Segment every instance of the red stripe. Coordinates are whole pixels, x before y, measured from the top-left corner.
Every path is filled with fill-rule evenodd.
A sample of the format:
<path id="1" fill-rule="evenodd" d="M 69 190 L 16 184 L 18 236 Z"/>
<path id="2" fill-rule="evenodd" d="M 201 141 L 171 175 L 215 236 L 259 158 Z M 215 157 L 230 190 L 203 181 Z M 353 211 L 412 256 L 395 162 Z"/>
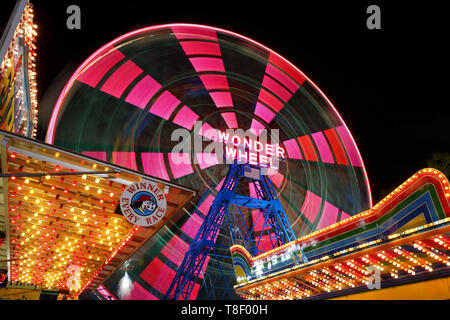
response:
<path id="1" fill-rule="evenodd" d="M 344 149 L 337 134 L 334 129 L 329 129 L 324 131 L 324 133 L 330 143 L 333 152 L 337 162 L 340 165 L 348 165 L 349 163 Z"/>
<path id="2" fill-rule="evenodd" d="M 298 83 L 301 85 L 305 81 L 305 77 L 297 70 L 293 69 L 295 68 L 287 62 L 278 55 L 273 53 L 271 53 L 269 58 L 269 62 L 277 66 L 278 67 L 294 79 Z"/>
<path id="3" fill-rule="evenodd" d="M 305 155 L 305 160 L 312 161 L 318 161 L 318 157 L 316 153 L 315 149 L 310 137 L 308 136 L 305 136 L 297 138 L 299 142 L 304 155 Z"/>

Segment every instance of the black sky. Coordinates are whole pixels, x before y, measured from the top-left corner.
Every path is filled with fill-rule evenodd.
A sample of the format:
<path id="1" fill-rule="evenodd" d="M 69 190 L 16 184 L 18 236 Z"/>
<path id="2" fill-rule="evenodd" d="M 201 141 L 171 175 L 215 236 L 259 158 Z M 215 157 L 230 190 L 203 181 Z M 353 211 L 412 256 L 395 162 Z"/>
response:
<path id="1" fill-rule="evenodd" d="M 52 99 L 59 91 L 64 79 L 92 53 L 102 45 L 127 32 L 141 27 L 165 23 L 182 22 L 204 24 L 227 29 L 251 38 L 276 51 L 302 70 L 328 97 L 342 116 L 353 135 L 361 152 L 370 180 L 375 201 L 380 200 L 380 189 L 393 189 L 417 171 L 425 167 L 433 152 L 450 152 L 449 131 L 450 105 L 447 99 L 450 73 L 450 50 L 447 44 L 450 33 L 447 11 L 442 7 L 443 1 L 412 2 L 408 1 L 305 1 L 301 0 L 291 1 L 184 1 L 117 1 L 35 0 L 36 22 L 39 26 L 38 47 L 38 75 L 39 97 L 42 102 L 39 137 L 43 139 Z M 382 30 L 368 30 L 366 26 L 366 8 L 372 4 L 380 5 L 382 15 Z M 80 5 L 82 15 L 81 30 L 67 30 L 66 25 L 66 8 L 72 4 Z M 1 10 L 1 29 L 6 23 L 5 10 Z"/>

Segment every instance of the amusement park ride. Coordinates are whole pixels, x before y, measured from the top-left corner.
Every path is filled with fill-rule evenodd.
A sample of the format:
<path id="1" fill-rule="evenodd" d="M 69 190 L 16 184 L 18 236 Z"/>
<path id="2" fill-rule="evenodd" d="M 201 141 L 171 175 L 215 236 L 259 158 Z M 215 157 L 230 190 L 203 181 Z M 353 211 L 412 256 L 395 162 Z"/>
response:
<path id="1" fill-rule="evenodd" d="M 297 68 L 274 51 L 248 38 L 226 30 L 194 24 L 169 24 L 138 29 L 119 37 L 100 48 L 81 64 L 62 90 L 50 118 L 45 144 L 39 146 L 4 133 L 2 164 L 8 173 L 9 229 L 8 235 L 11 254 L 30 256 L 38 247 L 42 256 L 51 256 L 57 247 L 67 257 L 50 272 L 50 266 L 30 271 L 19 260 L 9 259 L 9 281 L 33 282 L 67 291 L 76 296 L 87 292 L 114 299 L 124 270 L 119 267 L 125 263 L 133 286 L 125 299 L 322 299 L 360 295 L 375 299 L 389 296 L 386 288 L 398 288 L 397 295 L 407 286 L 420 286 L 403 296 L 415 298 L 411 293 L 439 287 L 439 281 L 447 281 L 449 273 L 450 192 L 448 179 L 436 169 L 424 169 L 415 174 L 378 204 L 373 205 L 366 170 L 353 137 L 335 108 L 315 84 Z M 118 204 L 120 195 L 131 181 L 152 180 L 165 190 L 170 213 L 155 227 L 139 227 L 127 222 Z M 87 165 L 114 170 L 116 176 L 108 175 L 74 178 L 72 184 L 59 190 L 50 171 L 43 177 L 20 175 L 24 171 L 34 172 L 40 168 L 61 172 L 86 170 Z M 82 270 L 79 286 L 71 292 L 63 269 L 75 261 Z M 174 133 L 181 129 L 189 137 L 201 137 L 199 149 L 188 139 L 180 153 Z M 33 236 L 48 234 L 52 228 L 56 236 L 43 247 L 33 242 Z M 90 238 L 96 247 L 67 251 L 66 242 L 74 244 L 86 243 Z M 34 209 L 40 200 L 48 201 L 50 213 Z M 42 191 L 42 199 L 34 199 L 27 191 L 33 185 L 32 192 Z M 242 128 L 248 129 L 245 136 L 227 135 Z M 449 298 L 448 289 L 436 294 L 436 298 Z M 268 133 L 273 140 L 270 145 L 262 138 Z M 113 221 L 119 221 L 117 232 L 112 229 Z M 380 290 L 369 289 L 372 280 Z M 58 177 L 62 187 L 68 181 Z M 115 232 L 117 244 L 110 239 Z M 105 235 L 97 225 L 104 225 Z M 59 223 L 61 231 L 53 229 Z M 32 147 L 34 152 L 22 151 Z"/>

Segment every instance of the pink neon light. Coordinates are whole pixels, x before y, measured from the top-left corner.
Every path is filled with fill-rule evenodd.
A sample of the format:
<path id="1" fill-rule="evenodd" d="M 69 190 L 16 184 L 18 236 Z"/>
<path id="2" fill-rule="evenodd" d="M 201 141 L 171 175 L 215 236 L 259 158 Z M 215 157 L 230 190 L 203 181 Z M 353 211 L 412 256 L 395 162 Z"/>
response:
<path id="1" fill-rule="evenodd" d="M 254 114 L 260 117 L 261 118 L 268 124 L 272 121 L 275 116 L 275 113 L 269 109 L 267 108 L 259 102 L 257 102 L 256 105 L 255 109 Z"/>
<path id="2" fill-rule="evenodd" d="M 221 113 L 222 118 L 224 119 L 229 129 L 234 129 L 238 128 L 237 120 L 236 118 L 236 114 L 233 112 L 227 112 L 225 113 Z"/>
<path id="3" fill-rule="evenodd" d="M 199 116 L 188 107 L 187 106 L 183 106 L 177 114 L 174 119 L 173 122 L 191 131 L 193 127 L 195 122 L 199 119 Z"/>
<path id="4" fill-rule="evenodd" d="M 258 249 L 264 251 L 268 251 L 273 249 L 269 235 L 268 236 L 267 234 L 262 236 L 260 241 L 259 244 Z M 261 217 L 260 217 L 259 220 L 263 218 Z M 258 239 L 259 241 L 259 236 Z"/>
<path id="5" fill-rule="evenodd" d="M 144 270 L 139 276 L 148 283 L 155 289 L 159 291 L 160 293 L 165 294 L 167 290 L 170 285 L 171 281 L 175 275 L 175 271 L 162 262 L 158 258 L 154 258 L 152 261 Z"/>
<path id="6" fill-rule="evenodd" d="M 203 220 L 198 214 L 194 213 L 184 224 L 181 229 L 183 232 L 193 239 L 194 239 L 203 222 Z"/>
<path id="7" fill-rule="evenodd" d="M 350 215 L 342 211 L 341 214 L 341 216 L 340 220 L 344 220 L 350 217 Z"/>
<path id="8" fill-rule="evenodd" d="M 210 95 L 214 102 L 217 108 L 228 107 L 233 107 L 232 97 L 231 96 L 230 92 L 210 92 Z"/>
<path id="9" fill-rule="evenodd" d="M 117 300 L 117 298 L 108 291 L 104 286 L 105 285 L 101 285 L 96 289 L 99 294 L 103 297 L 108 300 Z"/>
<path id="10" fill-rule="evenodd" d="M 345 149 L 349 157 L 352 166 L 362 167 L 362 160 L 360 155 L 357 149 L 347 128 L 343 126 L 340 126 L 335 128 L 342 141 L 345 147 Z"/>
<path id="11" fill-rule="evenodd" d="M 140 68 L 130 60 L 119 67 L 106 81 L 100 90 L 111 95 L 117 98 L 119 98 L 132 81 L 144 71 Z"/>
<path id="12" fill-rule="evenodd" d="M 186 242 L 176 235 L 174 235 L 171 239 L 164 247 L 161 251 L 162 254 L 175 264 L 179 266 L 182 262 L 184 257 L 185 252 L 188 250 L 189 246 Z"/>
<path id="13" fill-rule="evenodd" d="M 145 289 L 137 282 L 133 282 L 132 288 L 129 296 L 123 299 L 124 300 L 158 300 L 158 298 L 153 295 Z"/>
<path id="14" fill-rule="evenodd" d="M 99 160 L 106 161 L 107 161 L 107 153 L 102 151 L 83 151 L 82 154 Z"/>
<path id="15" fill-rule="evenodd" d="M 206 122 L 205 122 L 200 129 L 198 133 L 198 134 L 203 136 L 213 141 L 216 141 L 218 137 L 218 131 Z"/>
<path id="16" fill-rule="evenodd" d="M 318 147 L 322 162 L 327 163 L 334 163 L 334 159 L 327 141 L 326 141 L 325 137 L 322 132 L 318 132 L 311 134 L 311 135 L 317 147 Z"/>
<path id="17" fill-rule="evenodd" d="M 197 72 L 214 71 L 225 72 L 225 71 L 222 59 L 220 58 L 201 57 L 197 57 L 195 58 L 191 58 L 189 59 Z"/>
<path id="18" fill-rule="evenodd" d="M 178 39 L 198 39 L 213 40 L 217 41 L 217 34 L 213 28 L 202 28 L 204 27 L 199 25 L 181 24 L 173 24 L 175 25 L 170 25 L 173 32 Z"/>
<path id="19" fill-rule="evenodd" d="M 296 139 L 291 139 L 283 142 L 285 148 L 287 152 L 289 158 L 292 159 L 302 160 L 303 158 L 299 147 Z"/>
<path id="20" fill-rule="evenodd" d="M 267 74 L 271 76 L 277 80 L 287 88 L 292 92 L 290 93 L 295 93 L 298 89 L 301 86 L 291 78 L 276 67 L 271 64 L 267 64 L 266 71 Z"/>
<path id="21" fill-rule="evenodd" d="M 119 50 L 114 50 L 101 57 L 100 57 L 98 61 L 94 61 L 94 64 L 85 69 L 81 69 L 79 76 L 77 80 L 86 84 L 92 87 L 96 87 L 99 82 L 110 69 L 125 57 Z"/>
<path id="22" fill-rule="evenodd" d="M 321 219 L 316 229 L 318 230 L 326 227 L 332 224 L 336 223 L 339 210 L 339 209 L 328 202 L 325 202 L 323 211 Z"/>
<path id="23" fill-rule="evenodd" d="M 200 78 L 202 82 L 207 90 L 222 89 L 229 89 L 228 82 L 226 76 L 222 75 L 214 74 L 205 74 L 203 75 L 199 75 Z"/>
<path id="24" fill-rule="evenodd" d="M 213 153 L 198 153 L 196 154 L 198 163 L 199 166 L 202 170 L 215 165 L 219 164 L 219 162 L 217 158 L 217 155 Z"/>
<path id="25" fill-rule="evenodd" d="M 133 170 L 137 170 L 136 160 L 134 152 L 112 152 L 112 156 L 113 162 L 114 163 L 123 167 L 128 168 Z"/>
<path id="26" fill-rule="evenodd" d="M 225 180 L 225 176 L 218 184 L 215 189 L 218 191 L 220 191 L 220 188 L 221 190 L 223 184 Z"/>
<path id="27" fill-rule="evenodd" d="M 258 232 L 262 230 L 264 225 L 264 217 L 262 213 L 260 215 L 259 213 L 261 212 L 258 210 L 252 210 L 251 214 L 252 214 L 253 231 Z M 259 214 L 259 217 L 258 215 Z"/>
<path id="28" fill-rule="evenodd" d="M 260 93 L 258 99 L 259 100 L 263 102 L 267 105 L 271 107 L 274 111 L 279 112 L 282 108 L 284 105 L 284 103 L 267 91 L 262 88 L 261 87 Z"/>
<path id="29" fill-rule="evenodd" d="M 278 172 L 269 177 L 273 184 L 279 189 L 281 188 L 282 183 L 284 179 L 284 175 L 279 172 Z"/>
<path id="30" fill-rule="evenodd" d="M 306 194 L 306 196 L 301 209 L 301 213 L 313 224 L 315 220 L 320 208 L 321 202 L 321 198 L 308 190 Z"/>
<path id="31" fill-rule="evenodd" d="M 138 107 L 144 109 L 150 100 L 157 92 L 162 86 L 157 82 L 150 76 L 146 75 L 143 79 L 138 82 L 128 95 L 125 101 Z"/>
<path id="32" fill-rule="evenodd" d="M 149 111 L 149 112 L 167 120 L 169 119 L 172 113 L 175 109 L 180 103 L 180 101 L 168 91 L 164 91 L 157 99 L 153 104 Z"/>
<path id="33" fill-rule="evenodd" d="M 175 33 L 179 33 L 178 36 L 180 40 L 195 29 L 197 34 L 201 34 L 205 38 L 213 38 L 213 40 L 217 40 L 216 32 L 220 32 L 234 36 L 250 43 L 271 53 L 276 54 L 273 50 L 249 38 L 227 30 L 202 25 L 186 24 L 167 24 L 147 27 L 132 31 L 117 38 L 101 47 L 85 60 L 74 73 L 66 84 L 59 96 L 52 114 L 46 136 L 46 142 L 51 144 L 54 142 L 56 125 L 57 121 L 64 99 L 82 71 L 92 62 L 100 58 L 106 52 L 114 50 L 114 46 L 122 41 L 146 32 L 168 28 L 172 28 Z M 331 102 L 314 82 L 313 82 L 300 70 L 281 56 L 277 55 L 279 60 L 291 67 L 293 71 L 298 73 L 314 87 L 327 102 L 340 120 L 344 127 L 348 129 L 344 121 Z M 368 192 L 369 202 L 369 207 L 373 207 L 373 202 L 370 185 L 366 170 L 364 165 L 362 165 L 365 180 Z M 359 150 L 351 137 L 360 158 L 361 158 Z M 290 87 L 285 84 L 288 88 Z"/>
<path id="34" fill-rule="evenodd" d="M 211 195 L 207 195 L 209 196 L 202 202 L 198 208 L 199 211 L 205 215 L 207 215 L 212 204 L 215 198 L 215 197 Z"/>
<path id="35" fill-rule="evenodd" d="M 173 175 L 176 179 L 193 173 L 194 171 L 191 164 L 190 155 L 189 153 L 169 153 L 169 164 Z"/>
<path id="36" fill-rule="evenodd" d="M 298 84 L 302 85 L 304 82 L 306 78 L 302 73 L 298 72 L 295 67 L 286 60 L 276 53 L 272 52 L 271 53 L 269 57 L 269 62 L 277 66 L 295 80 Z"/>
<path id="37" fill-rule="evenodd" d="M 220 48 L 218 44 L 218 43 L 199 41 L 181 41 L 180 44 L 187 55 L 208 55 L 221 56 Z"/>
<path id="38" fill-rule="evenodd" d="M 148 174 L 162 179 L 169 180 L 170 180 L 165 166 L 163 153 L 141 153 L 141 156 L 144 172 Z"/>
<path id="39" fill-rule="evenodd" d="M 292 97 L 292 93 L 291 93 L 276 81 L 269 77 L 265 75 L 263 79 L 262 86 L 270 90 L 274 93 L 285 102 L 286 102 Z"/>
<path id="40" fill-rule="evenodd" d="M 261 133 L 265 128 L 265 126 L 255 119 L 252 119 L 251 127 L 250 130 L 254 135 L 259 136 Z"/>

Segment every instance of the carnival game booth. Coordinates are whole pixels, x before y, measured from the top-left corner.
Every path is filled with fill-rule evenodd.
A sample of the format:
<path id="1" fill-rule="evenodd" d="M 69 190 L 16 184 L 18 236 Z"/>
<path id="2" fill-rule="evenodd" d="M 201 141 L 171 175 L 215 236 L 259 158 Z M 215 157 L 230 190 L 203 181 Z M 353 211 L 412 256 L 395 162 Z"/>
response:
<path id="1" fill-rule="evenodd" d="M 119 166 L 104 162 L 13 134 L 1 131 L 1 189 L 0 232 L 1 238 L 0 265 L 4 288 L 0 290 L 0 297 L 16 296 L 22 292 L 50 292 L 68 295 L 74 299 L 83 293 L 91 293 L 113 272 L 117 269 L 142 245 L 148 240 L 191 199 L 195 192 L 191 189 Z M 131 204 L 144 202 L 149 203 L 143 218 L 131 215 Z M 39 294 L 34 294 L 33 298 L 39 298 Z M 141 190 L 140 195 L 133 188 Z M 10 291 L 16 288 L 19 292 Z"/>
<path id="2" fill-rule="evenodd" d="M 371 209 L 324 228 L 260 255 L 252 257 L 242 245 L 231 247 L 237 283 L 235 290 L 245 299 L 328 299 L 332 298 L 345 299 L 449 299 L 450 263 L 450 195 L 448 179 L 438 170 L 427 168 L 419 171 Z"/>

